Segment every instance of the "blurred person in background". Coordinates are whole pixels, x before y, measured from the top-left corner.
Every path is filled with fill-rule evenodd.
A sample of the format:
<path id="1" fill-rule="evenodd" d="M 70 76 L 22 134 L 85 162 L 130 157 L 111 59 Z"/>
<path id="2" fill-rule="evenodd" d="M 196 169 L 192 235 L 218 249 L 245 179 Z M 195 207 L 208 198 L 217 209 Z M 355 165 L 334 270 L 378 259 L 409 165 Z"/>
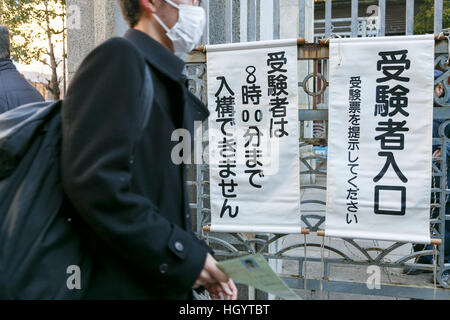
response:
<path id="1" fill-rule="evenodd" d="M 6 26 L 0 25 L 0 114 L 25 104 L 44 101 L 44 99 L 37 89 L 36 89 L 20 74 L 10 58 L 10 40 L 9 31 Z"/>

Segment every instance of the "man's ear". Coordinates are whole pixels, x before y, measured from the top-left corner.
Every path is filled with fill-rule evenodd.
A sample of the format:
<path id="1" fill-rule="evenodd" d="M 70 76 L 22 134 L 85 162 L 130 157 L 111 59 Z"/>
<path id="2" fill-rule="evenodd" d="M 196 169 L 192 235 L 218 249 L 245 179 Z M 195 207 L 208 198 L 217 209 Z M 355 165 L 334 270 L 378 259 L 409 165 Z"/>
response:
<path id="1" fill-rule="evenodd" d="M 149 15 L 156 13 L 157 10 L 156 3 L 157 0 L 140 0 L 141 7 L 144 13 L 145 12 L 147 14 L 151 14 Z"/>

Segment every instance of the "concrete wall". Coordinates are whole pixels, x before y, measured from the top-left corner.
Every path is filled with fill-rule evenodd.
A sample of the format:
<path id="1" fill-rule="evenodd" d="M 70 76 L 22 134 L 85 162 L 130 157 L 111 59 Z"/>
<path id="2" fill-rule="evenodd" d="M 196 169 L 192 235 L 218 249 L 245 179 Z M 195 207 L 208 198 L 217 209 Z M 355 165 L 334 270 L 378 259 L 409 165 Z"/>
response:
<path id="1" fill-rule="evenodd" d="M 68 51 L 68 67 L 69 79 L 73 76 L 82 61 L 94 48 L 107 39 L 114 36 L 122 35 L 125 31 L 127 27 L 121 16 L 119 8 L 116 0 L 67 0 L 68 39 L 67 43 Z"/>

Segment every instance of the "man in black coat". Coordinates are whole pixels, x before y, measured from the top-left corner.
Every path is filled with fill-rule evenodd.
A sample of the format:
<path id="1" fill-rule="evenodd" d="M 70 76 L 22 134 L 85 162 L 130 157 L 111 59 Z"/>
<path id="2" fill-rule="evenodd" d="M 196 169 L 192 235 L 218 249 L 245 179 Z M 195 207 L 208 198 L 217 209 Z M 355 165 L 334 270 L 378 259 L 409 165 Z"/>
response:
<path id="1" fill-rule="evenodd" d="M 180 127 L 192 130 L 194 120 L 205 120 L 209 114 L 205 106 L 188 90 L 183 76 L 184 62 L 173 53 L 175 41 L 168 38 L 167 31 L 155 17 L 171 29 L 181 17 L 176 7 L 161 0 L 120 0 L 122 11 L 131 28 L 124 37 L 110 39 L 95 49 L 84 61 L 70 84 L 63 106 L 62 182 L 67 197 L 62 212 L 81 235 L 91 263 L 86 275 L 81 267 L 81 276 L 89 279 L 85 297 L 89 299 L 190 299 L 192 288 L 205 287 L 213 298 L 236 299 L 237 291 L 233 281 L 217 268 L 211 249 L 192 232 L 185 181 L 185 165 L 175 165 L 171 158 L 172 149 L 179 142 L 171 141 L 172 132 Z M 144 77 L 149 66 L 154 95 L 151 105 L 146 105 L 144 96 L 149 88 Z M 199 1 L 179 0 L 172 3 L 196 6 Z M 145 122 L 146 110 L 150 110 L 148 122 L 143 131 L 141 125 Z"/>
<path id="2" fill-rule="evenodd" d="M 9 110 L 25 104 L 44 101 L 44 99 L 40 93 L 20 74 L 10 58 L 10 45 L 9 32 L 7 26 L 0 26 L 0 114 Z"/>

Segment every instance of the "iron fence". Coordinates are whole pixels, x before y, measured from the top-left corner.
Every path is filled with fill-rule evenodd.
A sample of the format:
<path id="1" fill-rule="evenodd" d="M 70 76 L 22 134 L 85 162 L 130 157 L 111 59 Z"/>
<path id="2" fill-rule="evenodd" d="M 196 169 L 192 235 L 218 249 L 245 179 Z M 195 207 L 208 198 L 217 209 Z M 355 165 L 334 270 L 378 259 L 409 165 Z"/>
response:
<path id="1" fill-rule="evenodd" d="M 433 238 L 442 239 L 442 244 L 436 248 L 436 253 L 431 247 L 399 255 L 392 254 L 410 244 L 397 242 L 384 243 L 376 241 L 371 242 L 352 239 L 340 239 L 339 246 L 316 235 L 325 223 L 326 165 L 326 155 L 312 152 L 301 154 L 299 161 L 303 164 L 300 176 L 314 176 L 313 182 L 300 185 L 303 192 L 314 190 L 317 197 L 310 199 L 302 199 L 301 206 L 307 210 L 302 210 L 302 225 L 310 230 L 311 235 L 292 235 L 272 234 L 261 237 L 242 233 L 210 234 L 204 232 L 202 228 L 210 223 L 209 183 L 209 167 L 205 164 L 196 165 L 191 172 L 191 180 L 188 185 L 195 199 L 190 204 L 190 208 L 196 211 L 195 231 L 200 238 L 206 239 L 215 249 L 217 257 L 232 257 L 254 253 L 261 253 L 271 261 L 282 261 L 286 264 L 296 263 L 297 273 L 282 274 L 282 277 L 292 288 L 311 291 L 340 292 L 397 297 L 450 299 L 449 284 L 443 280 L 443 275 L 450 270 L 450 263 L 445 263 L 444 258 L 445 243 L 444 239 L 445 222 L 450 220 L 450 216 L 446 216 L 445 208 L 449 193 L 447 177 L 447 150 L 446 146 L 449 142 L 444 133 L 445 126 L 450 125 L 449 56 L 449 43 L 443 34 L 437 38 L 435 48 L 435 66 L 445 73 L 435 81 L 444 83 L 444 96 L 435 99 L 434 118 L 443 120 L 440 129 L 440 138 L 433 138 L 433 144 L 441 147 L 441 157 L 433 159 L 433 202 L 430 206 L 430 230 Z M 327 146 L 328 64 L 329 50 L 325 41 L 298 45 L 298 60 L 309 62 L 307 71 L 299 85 L 309 97 L 308 101 L 309 109 L 299 109 L 299 120 L 302 129 L 305 122 L 312 121 L 317 126 L 313 136 L 308 138 L 301 134 L 299 146 Z M 432 270 L 436 267 L 438 287 L 428 284 L 390 281 L 377 290 L 370 289 L 364 281 L 331 279 L 329 275 L 330 266 L 349 265 L 360 271 L 372 265 L 385 269 L 412 266 L 418 269 Z M 206 103 L 206 75 L 205 54 L 198 50 L 186 57 L 188 77 L 191 91 Z M 347 24 L 345 36 L 364 36 L 371 35 L 360 31 L 364 20 L 358 17 L 358 1 L 351 0 L 352 18 L 339 21 Z M 256 14 L 258 7 L 258 1 L 246 0 L 248 9 L 247 40 L 256 40 Z M 325 24 L 321 31 L 325 38 L 330 38 L 334 31 L 331 10 L 331 0 L 326 0 L 326 20 L 317 22 Z M 438 35 L 443 31 L 442 24 L 443 0 L 435 0 L 434 32 Z M 376 36 L 384 36 L 386 0 L 379 0 L 379 12 L 375 22 L 378 26 Z M 233 29 L 232 24 L 233 1 L 227 0 L 225 13 L 227 39 L 231 42 Z M 406 34 L 412 34 L 414 9 L 414 0 L 406 0 Z M 280 20 L 279 1 L 274 0 L 274 39 L 279 38 Z M 300 0 L 300 37 L 305 35 L 305 0 Z M 416 263 L 418 257 L 431 255 L 437 253 L 436 266 Z M 322 265 L 319 276 L 307 266 Z M 322 165 L 318 166 L 312 165 L 318 160 Z M 202 142 L 202 147 L 207 148 L 207 142 Z M 208 0 L 204 4 L 208 12 Z"/>

